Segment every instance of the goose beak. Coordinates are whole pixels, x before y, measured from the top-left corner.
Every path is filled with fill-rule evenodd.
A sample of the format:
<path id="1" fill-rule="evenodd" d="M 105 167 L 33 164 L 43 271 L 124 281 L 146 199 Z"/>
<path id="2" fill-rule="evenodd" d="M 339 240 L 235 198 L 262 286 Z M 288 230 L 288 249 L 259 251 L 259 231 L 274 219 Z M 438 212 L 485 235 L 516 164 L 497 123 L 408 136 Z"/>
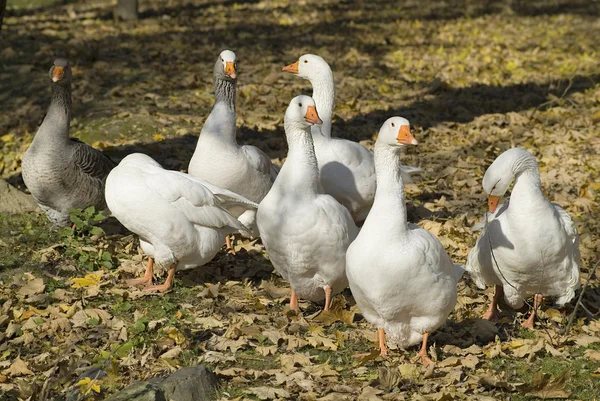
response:
<path id="1" fill-rule="evenodd" d="M 400 127 L 397 137 L 397 141 L 399 144 L 406 145 L 417 145 L 418 141 L 416 140 L 411 132 L 410 127 L 406 125 L 404 125 Z"/>
<path id="2" fill-rule="evenodd" d="M 488 195 L 488 207 L 490 212 L 493 213 L 496 211 L 500 198 L 499 196 Z"/>
<path id="3" fill-rule="evenodd" d="M 281 70 L 284 71 L 289 72 L 294 74 L 298 74 L 298 69 L 299 61 L 296 61 L 296 62 L 285 67 Z"/>
<path id="4" fill-rule="evenodd" d="M 315 124 L 319 125 L 323 123 L 321 119 L 319 117 L 317 113 L 316 108 L 315 106 L 307 106 L 307 111 L 305 115 L 305 120 L 309 123 L 314 125 Z"/>
<path id="5" fill-rule="evenodd" d="M 63 79 L 64 77 L 64 71 L 63 67 L 58 66 L 54 66 L 54 68 L 52 72 L 52 80 L 53 82 L 57 82 Z"/>
<path id="6" fill-rule="evenodd" d="M 224 73 L 233 79 L 236 79 L 237 75 L 235 67 L 235 64 L 236 63 L 227 61 L 226 64 L 224 71 Z"/>

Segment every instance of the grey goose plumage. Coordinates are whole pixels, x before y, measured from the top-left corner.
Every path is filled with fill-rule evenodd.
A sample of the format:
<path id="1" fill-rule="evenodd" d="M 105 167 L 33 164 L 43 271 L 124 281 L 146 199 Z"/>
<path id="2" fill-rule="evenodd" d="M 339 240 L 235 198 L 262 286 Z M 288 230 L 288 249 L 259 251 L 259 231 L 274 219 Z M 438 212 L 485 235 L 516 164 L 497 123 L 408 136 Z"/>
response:
<path id="1" fill-rule="evenodd" d="M 54 226 L 65 226 L 69 224 L 69 210 L 73 208 L 86 208 L 92 205 L 99 209 L 105 208 L 104 191 L 106 177 L 115 164 L 105 154 L 78 140 L 69 136 L 72 103 L 71 96 L 71 86 L 72 72 L 67 60 L 57 58 L 50 70 L 52 97 L 50 107 L 30 146 L 23 156 L 22 165 L 22 174 L 26 186 Z"/>

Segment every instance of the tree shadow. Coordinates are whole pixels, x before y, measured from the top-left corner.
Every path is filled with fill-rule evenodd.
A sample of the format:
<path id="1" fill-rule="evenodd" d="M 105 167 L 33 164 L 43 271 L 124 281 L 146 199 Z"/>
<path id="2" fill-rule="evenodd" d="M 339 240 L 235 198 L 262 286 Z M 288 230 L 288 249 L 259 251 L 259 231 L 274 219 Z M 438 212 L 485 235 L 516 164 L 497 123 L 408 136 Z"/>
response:
<path id="1" fill-rule="evenodd" d="M 424 128 L 428 128 L 442 122 L 451 122 L 466 123 L 482 115 L 489 114 L 516 112 L 539 107 L 544 108 L 551 97 L 563 97 L 592 88 L 600 81 L 600 74 L 584 76 L 576 76 L 570 80 L 552 81 L 540 84 L 531 83 L 505 86 L 493 86 L 478 84 L 463 88 L 440 88 L 430 93 L 426 100 L 418 100 L 406 106 L 392 109 L 377 110 L 348 120 L 339 120 L 333 122 L 333 135 L 338 132 L 349 133 L 360 133 L 351 137 L 356 140 L 370 139 L 371 133 L 378 130 L 383 122 L 388 118 L 395 115 L 407 118 L 411 123 Z"/>

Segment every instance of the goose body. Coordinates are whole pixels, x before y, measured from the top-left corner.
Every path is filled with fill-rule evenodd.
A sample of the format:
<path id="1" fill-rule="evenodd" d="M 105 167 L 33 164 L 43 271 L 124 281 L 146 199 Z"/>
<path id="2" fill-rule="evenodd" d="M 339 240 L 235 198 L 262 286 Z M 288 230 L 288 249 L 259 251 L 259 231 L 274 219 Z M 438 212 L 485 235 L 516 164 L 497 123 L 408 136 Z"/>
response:
<path id="1" fill-rule="evenodd" d="M 410 131 L 408 120 L 400 117 L 393 117 L 384 122 L 375 145 L 375 163 L 377 171 L 377 191 L 374 204 L 358 236 L 348 249 L 346 271 L 352 293 L 365 319 L 378 328 L 380 335 L 380 344 L 382 355 L 386 355 L 385 337 L 403 348 L 423 342 L 422 358 L 428 360 L 424 351 L 429 333 L 442 326 L 453 309 L 457 298 L 457 282 L 463 270 L 454 265 L 438 239 L 429 231 L 407 222 L 404 192 L 399 157 L 401 147 L 416 143 Z"/>
<path id="2" fill-rule="evenodd" d="M 320 115 L 323 121 L 323 125 L 311 127 L 316 156 L 318 161 L 320 176 L 320 183 L 325 193 L 330 194 L 350 211 L 355 221 L 360 222 L 364 221 L 373 203 L 376 189 L 376 177 L 373 153 L 361 144 L 341 138 L 332 137 L 332 121 L 335 104 L 335 90 L 332 70 L 324 59 L 315 55 L 307 54 L 300 57 L 297 62 L 283 69 L 295 74 L 311 82 L 313 89 L 313 97 Z M 406 182 L 411 182 L 409 173 L 421 171 L 417 168 L 402 166 L 403 177 Z"/>
<path id="3" fill-rule="evenodd" d="M 201 131 L 195 151 L 189 165 L 188 171 L 191 175 L 202 179 L 221 188 L 230 190 L 254 202 L 260 202 L 267 194 L 273 183 L 276 171 L 269 158 L 266 154 L 256 147 L 248 145 L 238 145 L 236 138 L 236 118 L 235 101 L 237 72 L 236 71 L 236 58 L 233 52 L 226 50 L 221 53 L 214 67 L 214 78 L 215 104 Z M 256 210 L 243 210 L 234 207 L 231 211 L 235 216 L 240 216 L 240 221 L 253 230 L 253 235 L 258 235 L 255 228 Z"/>
<path id="4" fill-rule="evenodd" d="M 22 160 L 22 175 L 26 186 L 54 226 L 69 226 L 69 210 L 73 208 L 82 209 L 93 205 L 98 209 L 105 209 L 104 186 L 106 177 L 115 164 L 100 151 L 74 138 L 69 138 L 69 130 L 71 115 L 71 68 L 65 59 L 57 59 L 49 72 L 52 83 L 52 100 L 49 109 L 30 146 L 25 153 Z"/>
<path id="5" fill-rule="evenodd" d="M 488 218 L 487 226 L 468 255 L 466 269 L 478 287 L 483 289 L 488 285 L 496 285 L 509 306 L 518 309 L 522 307 L 527 297 L 536 294 L 558 297 L 557 304 L 562 305 L 572 299 L 579 284 L 579 263 L 578 236 L 573 222 L 567 213 L 558 205 L 549 202 L 542 193 L 539 171 L 535 157 L 523 148 L 513 148 L 501 154 L 487 170 L 483 180 L 483 188 L 489 196 L 490 209 L 492 213 Z M 515 183 L 509 203 L 497 207 L 498 199 L 505 194 L 514 177 Z M 496 311 L 494 302 L 493 309 L 487 312 L 486 317 L 491 318 Z"/>
<path id="6" fill-rule="evenodd" d="M 187 269 L 203 265 L 211 261 L 221 248 L 226 235 L 237 230 L 247 231 L 246 227 L 237 220 L 227 209 L 238 208 L 242 210 L 255 209 L 258 205 L 233 192 L 221 189 L 207 182 L 181 172 L 165 170 L 149 156 L 137 153 L 128 156 L 108 175 L 106 186 L 106 202 L 111 212 L 125 227 L 139 236 L 142 250 L 153 259 L 159 268 Z"/>
<path id="7" fill-rule="evenodd" d="M 271 190 L 259 205 L 257 220 L 263 243 L 276 270 L 289 282 L 293 290 L 291 304 L 295 310 L 294 296 L 316 302 L 325 299 L 325 308 L 328 309 L 330 296 L 343 290 L 347 285 L 345 270 L 345 251 L 358 232 L 349 212 L 331 196 L 319 192 L 318 169 L 309 125 L 320 121 L 316 113 L 313 100 L 306 96 L 298 96 L 292 100 L 285 114 L 285 128 L 289 149 L 287 158 Z"/>

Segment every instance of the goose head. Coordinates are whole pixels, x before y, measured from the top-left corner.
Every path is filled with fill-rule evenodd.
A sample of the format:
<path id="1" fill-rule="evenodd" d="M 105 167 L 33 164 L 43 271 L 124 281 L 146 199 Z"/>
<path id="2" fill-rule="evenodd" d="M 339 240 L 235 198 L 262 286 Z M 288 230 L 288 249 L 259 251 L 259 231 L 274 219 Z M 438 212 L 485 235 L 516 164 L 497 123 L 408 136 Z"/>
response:
<path id="1" fill-rule="evenodd" d="M 493 213 L 496 209 L 500 199 L 507 191 L 514 177 L 526 168 L 535 168 L 537 171 L 537 163 L 534 156 L 529 152 L 522 148 L 513 148 L 506 151 L 496 158 L 494 162 L 489 166 L 484 175 L 483 182 L 483 189 L 488 195 L 488 203 L 489 211 Z"/>
<path id="2" fill-rule="evenodd" d="M 236 55 L 233 51 L 229 50 L 225 50 L 220 53 L 215 64 L 214 71 L 214 77 L 217 79 L 232 81 L 235 81 L 237 77 L 237 64 Z"/>
<path id="3" fill-rule="evenodd" d="M 303 128 L 307 128 L 315 124 L 319 125 L 323 123 L 317 112 L 315 102 L 310 96 L 301 95 L 292 99 L 286 111 L 284 121 L 287 123 L 293 123 L 302 127 Z"/>
<path id="4" fill-rule="evenodd" d="M 51 80 L 54 84 L 67 85 L 71 83 L 72 75 L 71 67 L 66 59 L 62 58 L 56 58 L 54 63 L 49 72 L 49 76 Z"/>
<path id="5" fill-rule="evenodd" d="M 322 57 L 312 54 L 304 54 L 296 62 L 283 68 L 283 71 L 289 72 L 297 75 L 300 77 L 311 81 L 318 80 L 323 77 L 332 76 L 332 72 L 330 67 L 326 61 Z"/>
<path id="6" fill-rule="evenodd" d="M 409 145 L 417 145 L 418 141 L 414 137 L 411 131 L 409 121 L 402 117 L 392 117 L 384 122 L 379 132 L 376 144 L 381 145 L 388 146 L 401 149 L 402 148 Z"/>

